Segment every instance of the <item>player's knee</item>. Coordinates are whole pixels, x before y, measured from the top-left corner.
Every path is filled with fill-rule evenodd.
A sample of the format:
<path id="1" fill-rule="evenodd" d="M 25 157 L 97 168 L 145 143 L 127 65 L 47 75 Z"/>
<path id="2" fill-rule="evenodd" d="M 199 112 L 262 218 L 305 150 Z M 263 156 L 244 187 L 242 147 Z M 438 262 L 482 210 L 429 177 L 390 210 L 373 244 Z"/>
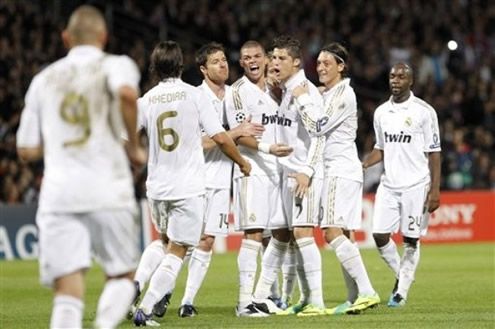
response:
<path id="1" fill-rule="evenodd" d="M 212 250 L 214 244 L 215 238 L 214 236 L 206 236 L 201 240 L 199 248 L 200 249 L 207 252 L 208 252 Z"/>
<path id="2" fill-rule="evenodd" d="M 390 234 L 377 233 L 373 233 L 373 237 L 376 245 L 379 249 L 380 248 L 388 244 L 388 243 L 390 239 Z"/>
<path id="3" fill-rule="evenodd" d="M 314 228 L 312 227 L 295 227 L 293 231 L 294 237 L 296 240 L 299 239 L 303 238 L 312 237 L 314 236 L 313 231 L 314 233 Z"/>
<path id="4" fill-rule="evenodd" d="M 412 238 L 404 236 L 403 238 L 403 242 L 414 248 L 416 248 L 419 240 L 418 238 Z"/>
<path id="5" fill-rule="evenodd" d="M 343 235 L 343 230 L 340 228 L 335 227 L 331 227 L 324 230 L 324 238 L 326 242 L 326 243 L 330 243 L 336 238 L 342 235 Z"/>

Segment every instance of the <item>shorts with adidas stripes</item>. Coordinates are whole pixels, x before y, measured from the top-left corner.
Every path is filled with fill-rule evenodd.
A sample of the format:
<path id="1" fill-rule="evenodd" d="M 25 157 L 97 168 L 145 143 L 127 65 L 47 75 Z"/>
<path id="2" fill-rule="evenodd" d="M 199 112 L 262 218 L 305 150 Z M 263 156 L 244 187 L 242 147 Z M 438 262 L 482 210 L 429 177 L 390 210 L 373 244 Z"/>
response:
<path id="1" fill-rule="evenodd" d="M 205 207 L 205 199 L 204 195 L 200 195 L 184 199 L 174 200 L 157 200 L 149 199 L 150 208 L 151 208 L 153 221 L 158 232 L 162 234 L 166 234 L 170 240 L 180 245 L 189 246 L 197 246 L 200 240 L 203 228 L 203 223 Z"/>
<path id="2" fill-rule="evenodd" d="M 321 208 L 321 217 L 320 228 L 337 227 L 347 230 L 356 230 L 361 228 L 362 214 L 363 184 L 357 181 L 335 176 L 325 176 L 320 204 Z"/>
<path id="3" fill-rule="evenodd" d="M 418 238 L 422 235 L 426 235 L 427 231 L 429 215 L 424 206 L 425 201 L 429 190 L 429 184 L 424 185 L 403 191 L 397 191 L 387 188 L 380 184 L 376 193 L 373 217 L 373 224 L 372 233 L 397 233 L 400 227 L 403 236 L 414 238 Z"/>
<path id="4" fill-rule="evenodd" d="M 307 195 L 301 199 L 295 197 L 293 191 L 297 181 L 293 178 L 287 177 L 290 172 L 285 170 L 284 172 L 282 183 L 282 196 L 284 213 L 286 217 L 290 229 L 295 226 L 318 226 L 318 221 L 320 209 L 319 208 L 319 202 L 321 194 L 323 179 L 313 177 L 311 180 Z"/>
<path id="5" fill-rule="evenodd" d="M 40 275 L 40 283 L 50 287 L 54 285 L 56 279 L 74 272 L 87 269 L 91 266 L 93 256 L 101 266 L 105 274 L 111 277 L 125 274 L 135 270 L 140 256 L 139 245 L 139 226 L 138 217 L 135 209 L 131 210 L 119 209 L 121 210 L 101 210 L 85 213 L 37 213 L 36 222 L 39 229 L 39 243 L 40 253 L 39 257 Z"/>
<path id="6" fill-rule="evenodd" d="M 283 215 L 280 193 L 280 174 L 276 174 L 269 176 L 252 176 L 235 178 L 233 183 L 234 215 L 235 231 L 243 231 L 251 229 L 273 229 L 286 228 L 287 224 Z"/>
<path id="7" fill-rule="evenodd" d="M 230 205 L 230 189 L 214 189 L 206 188 L 205 202 L 204 235 L 224 237 L 228 235 L 228 220 Z"/>

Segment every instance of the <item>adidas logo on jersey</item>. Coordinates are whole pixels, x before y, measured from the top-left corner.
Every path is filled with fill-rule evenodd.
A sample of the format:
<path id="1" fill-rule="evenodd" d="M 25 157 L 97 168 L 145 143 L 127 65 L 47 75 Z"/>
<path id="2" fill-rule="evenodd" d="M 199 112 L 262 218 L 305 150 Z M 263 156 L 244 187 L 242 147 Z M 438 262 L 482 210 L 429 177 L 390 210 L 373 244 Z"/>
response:
<path id="1" fill-rule="evenodd" d="M 402 130 L 400 133 L 401 134 L 387 134 L 389 133 L 385 132 L 385 142 L 394 143 L 410 143 L 412 139 L 412 136 L 410 135 L 404 134 Z"/>
<path id="2" fill-rule="evenodd" d="M 261 123 L 264 125 L 266 125 L 270 123 L 275 124 L 277 124 L 283 126 L 288 126 L 290 127 L 292 123 L 292 120 L 289 119 L 284 116 L 278 116 L 278 111 L 277 114 L 273 115 L 265 115 L 263 112 Z"/>

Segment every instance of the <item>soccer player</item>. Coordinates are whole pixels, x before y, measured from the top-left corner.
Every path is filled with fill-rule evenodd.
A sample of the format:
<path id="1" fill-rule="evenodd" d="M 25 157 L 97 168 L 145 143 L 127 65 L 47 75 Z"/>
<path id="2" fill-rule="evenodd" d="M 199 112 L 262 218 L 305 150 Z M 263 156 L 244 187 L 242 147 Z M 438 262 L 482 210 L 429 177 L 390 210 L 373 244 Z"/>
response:
<path id="1" fill-rule="evenodd" d="M 441 149 L 438 122 L 435 110 L 428 104 L 414 95 L 410 89 L 413 83 L 413 72 L 407 64 L 399 63 L 392 67 L 389 76 L 389 84 L 392 95 L 388 101 L 378 107 L 374 115 L 374 125 L 376 140 L 374 149 L 362 164 L 364 169 L 383 161 L 385 170 L 376 194 L 373 222 L 373 235 L 380 254 L 387 264 L 393 271 L 398 280 L 388 301 L 389 307 L 400 307 L 405 305 L 409 288 L 413 281 L 420 254 L 419 237 L 426 234 L 428 222 L 428 214 L 439 208 L 440 196 L 440 153 Z M 401 260 L 394 242 L 390 237 L 392 233 L 396 233 L 400 229 L 403 236 L 404 250 Z"/>
<path id="2" fill-rule="evenodd" d="M 203 136 L 203 144 L 206 167 L 206 206 L 204 222 L 204 231 L 199 246 L 193 249 L 189 266 L 186 287 L 179 311 L 179 316 L 184 317 L 196 316 L 197 312 L 193 305 L 194 299 L 206 275 L 211 259 L 213 246 L 216 236 L 228 236 L 228 219 L 230 204 L 230 190 L 232 179 L 232 162 L 208 136 Z M 229 67 L 223 45 L 215 42 L 211 42 L 201 47 L 196 53 L 196 66 L 205 79 L 198 88 L 204 92 L 215 109 L 218 121 L 228 130 L 228 126 L 225 111 L 224 97 L 229 91 L 229 87 L 225 84 L 229 76 Z M 237 143 L 242 136 L 262 136 L 264 129 L 261 123 L 251 123 L 249 118 L 247 118 L 227 132 Z"/>
<path id="3" fill-rule="evenodd" d="M 232 140 L 219 123 L 214 109 L 205 93 L 179 79 L 183 68 L 183 56 L 179 45 L 174 40 L 158 43 L 152 54 L 150 71 L 161 81 L 139 100 L 138 126 L 146 130 L 149 138 L 149 151 L 147 187 L 147 196 L 150 202 L 154 220 L 158 223 L 163 242 L 167 242 L 167 253 L 152 277 L 147 291 L 134 316 L 134 323 L 139 326 L 158 324 L 152 320 L 152 308 L 163 296 L 163 292 L 172 291 L 177 275 L 181 268 L 183 259 L 189 247 L 199 245 L 203 225 L 205 193 L 205 168 L 203 152 L 201 128 L 215 142 L 226 155 L 239 165 L 243 174 L 248 175 L 251 169 L 250 165 L 239 153 Z"/>
<path id="4" fill-rule="evenodd" d="M 249 160 L 253 168 L 250 177 L 244 177 L 237 165 L 234 169 L 234 208 L 235 230 L 245 232 L 238 256 L 239 278 L 239 297 L 235 315 L 242 317 L 247 316 L 253 317 L 266 315 L 254 307 L 251 301 L 257 267 L 257 257 L 261 247 L 264 228 L 277 229 L 287 227 L 282 212 L 280 193 L 280 176 L 277 163 L 276 156 L 288 156 L 293 148 L 275 142 L 275 125 L 277 121 L 277 103 L 268 92 L 268 87 L 265 81 L 265 72 L 267 61 L 264 49 L 259 42 L 250 40 L 243 44 L 240 50 L 240 57 L 239 62 L 244 71 L 244 76 L 235 82 L 226 97 L 226 109 L 229 125 L 235 127 L 242 123 L 246 118 L 251 117 L 253 121 L 265 125 L 263 136 L 257 139 L 250 137 L 241 137 L 237 140 L 241 154 Z"/>
<path id="5" fill-rule="evenodd" d="M 317 71 L 320 81 L 325 87 L 323 93 L 324 107 L 316 106 L 308 93 L 307 87 L 297 87 L 293 93 L 303 121 L 306 121 L 312 135 L 326 137 L 324 155 L 325 176 L 321 201 L 322 215 L 321 226 L 325 240 L 334 249 L 343 271 L 348 293 L 348 301 L 326 312 L 331 314 L 358 313 L 368 308 L 378 305 L 380 301 L 379 297 L 372 286 L 367 273 L 358 248 L 349 238 L 350 231 L 360 228 L 361 224 L 362 202 L 362 191 L 363 174 L 355 143 L 358 119 L 356 97 L 347 75 L 348 71 L 348 51 L 340 43 L 331 43 L 321 49 L 317 61 Z"/>
<path id="6" fill-rule="evenodd" d="M 100 263 L 106 276 L 106 282 L 98 303 L 94 325 L 100 328 L 115 328 L 124 316 L 134 296 L 134 287 L 132 279 L 138 256 L 137 211 L 128 157 L 137 165 L 144 165 L 146 158 L 145 151 L 139 144 L 135 130 L 136 122 L 136 100 L 138 96 L 139 72 L 136 65 L 129 57 L 105 54 L 102 50 L 107 40 L 107 30 L 103 15 L 95 7 L 81 6 L 74 11 L 70 17 L 67 28 L 62 32 L 62 38 L 69 51 L 68 55 L 49 66 L 34 77 L 26 95 L 25 106 L 17 135 L 18 156 L 25 161 L 34 161 L 44 156 L 45 169 L 36 221 L 39 229 L 40 247 L 40 275 L 42 284 L 53 287 L 55 294 L 50 324 L 50 328 L 81 328 L 83 315 L 84 273 L 91 265 L 93 254 Z M 127 130 L 129 141 L 124 149 L 119 136 L 122 130 Z"/>
<path id="7" fill-rule="evenodd" d="M 275 39 L 273 43 L 273 65 L 281 85 L 282 93 L 282 98 L 276 118 L 277 141 L 290 145 L 295 149 L 290 156 L 278 159 L 282 168 L 282 200 L 285 216 L 285 223 L 277 230 L 272 230 L 273 236 L 263 257 L 261 274 L 253 298 L 254 306 L 268 313 L 276 313 L 280 311 L 273 302 L 268 299 L 270 287 L 276 278 L 277 272 L 283 263 L 291 235 L 288 229 L 293 229 L 296 247 L 297 269 L 302 291 L 300 302 L 286 309 L 283 314 L 294 314 L 309 305 L 309 309 L 317 309 L 324 313 L 324 306 L 322 294 L 322 286 L 321 257 L 313 236 L 314 226 L 318 225 L 319 196 L 321 191 L 323 174 L 321 159 L 324 141 L 324 137 L 311 137 L 294 104 L 292 94 L 293 89 L 300 84 L 308 84 L 311 96 L 317 104 L 322 105 L 322 98 L 317 88 L 307 80 L 302 67 L 302 55 L 299 41 L 286 36 L 282 36 Z"/>

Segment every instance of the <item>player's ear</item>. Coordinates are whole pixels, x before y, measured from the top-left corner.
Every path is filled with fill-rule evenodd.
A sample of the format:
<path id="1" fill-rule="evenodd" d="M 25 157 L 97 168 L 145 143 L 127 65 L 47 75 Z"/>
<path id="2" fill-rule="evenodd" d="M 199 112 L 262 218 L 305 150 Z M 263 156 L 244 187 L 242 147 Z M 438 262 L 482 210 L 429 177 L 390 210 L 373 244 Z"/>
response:
<path id="1" fill-rule="evenodd" d="M 295 58 L 294 61 L 294 66 L 300 68 L 301 66 L 301 59 L 299 58 Z"/>
<path id="2" fill-rule="evenodd" d="M 62 31 L 61 36 L 62 39 L 65 47 L 67 48 L 65 49 L 70 49 L 71 47 L 70 35 L 68 31 L 66 29 Z"/>
<path id="3" fill-rule="evenodd" d="M 203 75 L 206 75 L 207 70 L 205 66 L 200 66 L 200 70 Z"/>
<path id="4" fill-rule="evenodd" d="M 339 63 L 337 66 L 338 72 L 341 73 L 342 73 L 345 68 L 345 64 L 343 63 Z"/>

